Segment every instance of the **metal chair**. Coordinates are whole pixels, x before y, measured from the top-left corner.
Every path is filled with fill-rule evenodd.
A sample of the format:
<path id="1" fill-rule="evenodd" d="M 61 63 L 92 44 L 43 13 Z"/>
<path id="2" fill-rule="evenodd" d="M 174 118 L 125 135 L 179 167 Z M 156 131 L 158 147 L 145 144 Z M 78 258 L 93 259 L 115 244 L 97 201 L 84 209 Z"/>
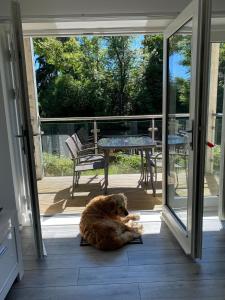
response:
<path id="1" fill-rule="evenodd" d="M 176 180 L 175 188 L 176 190 L 179 186 L 179 172 L 184 169 L 185 169 L 186 179 L 187 181 L 187 164 L 186 160 L 187 158 L 187 154 L 183 153 L 179 153 L 173 152 L 174 153 L 170 153 L 171 160 L 172 158 L 174 162 L 175 180 Z M 154 154 L 151 159 L 152 159 L 155 172 L 155 182 L 157 182 L 157 179 L 158 169 L 161 169 L 162 171 L 163 165 L 163 161 L 162 152 L 161 152 Z M 183 159 L 183 164 L 181 160 L 181 159 Z"/>
<path id="2" fill-rule="evenodd" d="M 73 162 L 73 171 L 72 192 L 72 197 L 74 197 L 74 192 L 75 186 L 77 186 L 79 182 L 81 172 L 85 171 L 90 170 L 104 169 L 105 164 L 104 157 L 100 155 L 90 154 L 84 155 L 80 155 L 78 151 L 77 147 L 72 137 L 69 137 L 65 142 L 69 150 L 71 158 Z"/>
<path id="3" fill-rule="evenodd" d="M 78 152 L 81 153 L 85 154 L 90 153 L 94 153 L 96 149 L 95 145 L 93 144 L 95 143 L 91 143 L 83 144 L 80 139 L 77 133 L 75 133 L 71 136 L 74 141 L 74 142 L 77 147 Z"/>
<path id="4" fill-rule="evenodd" d="M 96 147 L 87 147 L 90 145 L 94 145 L 92 144 L 82 144 L 77 134 L 76 133 L 71 136 L 75 144 L 77 151 L 79 157 L 84 156 L 84 158 L 81 158 L 81 161 L 89 159 L 87 160 L 89 161 L 98 160 L 98 159 L 100 160 L 105 157 L 104 156 L 103 154 L 95 154 Z"/>
<path id="5" fill-rule="evenodd" d="M 155 172 L 155 182 L 157 182 L 157 179 L 158 169 L 161 169 L 162 170 L 163 165 L 162 156 L 162 152 L 156 152 L 152 157 L 153 164 Z"/>
<path id="6" fill-rule="evenodd" d="M 145 174 L 147 182 L 147 183 L 150 182 L 152 187 L 153 194 L 154 198 L 156 194 L 155 182 L 154 178 L 153 169 L 155 166 L 155 165 L 152 159 L 152 151 L 147 151 L 145 152 L 146 156 L 146 159 Z"/>

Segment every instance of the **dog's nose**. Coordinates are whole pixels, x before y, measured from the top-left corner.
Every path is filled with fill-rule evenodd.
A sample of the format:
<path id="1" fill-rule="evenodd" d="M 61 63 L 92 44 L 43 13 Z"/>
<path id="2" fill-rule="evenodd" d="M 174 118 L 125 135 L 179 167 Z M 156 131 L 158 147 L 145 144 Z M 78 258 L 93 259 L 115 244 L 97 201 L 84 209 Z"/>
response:
<path id="1" fill-rule="evenodd" d="M 127 210 L 126 209 L 124 213 L 125 215 L 126 216 L 129 214 Z"/>

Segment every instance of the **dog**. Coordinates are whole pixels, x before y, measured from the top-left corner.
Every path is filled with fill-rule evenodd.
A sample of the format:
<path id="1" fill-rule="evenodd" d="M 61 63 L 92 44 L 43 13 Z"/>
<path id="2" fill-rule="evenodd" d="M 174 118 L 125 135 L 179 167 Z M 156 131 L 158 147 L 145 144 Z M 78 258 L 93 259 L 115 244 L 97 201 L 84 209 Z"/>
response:
<path id="1" fill-rule="evenodd" d="M 124 194 L 120 193 L 121 194 L 114 194 L 105 196 L 101 195 L 96 197 L 92 199 L 86 207 L 82 214 L 80 224 L 80 233 L 83 238 L 90 244 L 98 249 L 103 250 L 114 250 L 120 248 L 124 245 L 136 238 L 140 237 L 142 230 L 142 225 L 132 222 L 139 219 L 139 215 L 132 215 L 128 213 L 127 208 L 127 199 Z"/>

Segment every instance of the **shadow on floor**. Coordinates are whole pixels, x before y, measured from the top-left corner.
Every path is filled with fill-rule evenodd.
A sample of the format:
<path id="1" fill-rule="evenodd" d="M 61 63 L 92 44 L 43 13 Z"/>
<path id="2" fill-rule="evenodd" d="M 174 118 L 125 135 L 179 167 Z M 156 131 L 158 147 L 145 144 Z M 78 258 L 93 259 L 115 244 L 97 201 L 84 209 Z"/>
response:
<path id="1" fill-rule="evenodd" d="M 74 198 L 71 197 L 71 191 L 72 187 L 64 188 L 54 193 L 48 193 L 44 192 L 39 194 L 41 214 L 48 216 L 57 214 L 65 212 L 68 213 L 81 213 L 89 201 L 96 196 L 103 193 L 101 182 L 97 183 L 93 183 L 91 179 L 87 183 L 78 185 L 75 190 Z M 128 209 L 133 210 L 150 210 L 154 209 L 156 205 L 161 205 L 162 194 L 159 193 L 154 197 L 150 188 L 144 184 L 136 187 L 108 187 L 108 194 L 120 193 L 124 193 L 128 198 Z M 161 190 L 161 182 L 157 182 L 156 186 L 156 190 Z M 53 199 L 50 201 L 51 197 Z"/>

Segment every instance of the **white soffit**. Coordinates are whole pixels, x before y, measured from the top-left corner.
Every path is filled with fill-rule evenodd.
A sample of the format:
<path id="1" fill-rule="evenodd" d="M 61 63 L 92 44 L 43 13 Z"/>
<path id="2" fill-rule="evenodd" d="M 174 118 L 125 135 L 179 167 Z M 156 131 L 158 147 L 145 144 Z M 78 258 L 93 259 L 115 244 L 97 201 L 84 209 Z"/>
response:
<path id="1" fill-rule="evenodd" d="M 155 33 L 162 32 L 165 27 L 171 22 L 172 19 L 172 18 L 162 19 L 153 18 L 149 19 L 138 19 L 117 20 L 113 19 L 107 20 L 67 21 L 42 22 L 28 23 L 23 23 L 23 27 L 24 35 L 29 36 L 57 35 L 66 36 L 76 34 L 106 34 L 139 33 L 137 32 L 143 33 L 147 32 L 151 33 Z"/>
<path id="2" fill-rule="evenodd" d="M 75 21 L 73 20 L 54 20 L 48 21 L 23 23 L 23 30 L 25 36 L 31 36 L 35 37 L 42 36 L 66 36 L 87 34 L 106 35 L 114 34 L 143 33 L 159 33 L 164 31 L 164 30 L 173 19 L 173 17 L 161 18 L 163 17 L 152 17 L 148 19 L 143 17 L 144 18 L 138 19 L 133 18 L 129 19 L 101 19 L 103 20 L 94 19 L 86 20 L 88 19 Z M 217 40 L 219 36 L 220 38 L 225 37 L 225 17 L 219 16 L 221 17 L 212 17 L 212 40 Z"/>

